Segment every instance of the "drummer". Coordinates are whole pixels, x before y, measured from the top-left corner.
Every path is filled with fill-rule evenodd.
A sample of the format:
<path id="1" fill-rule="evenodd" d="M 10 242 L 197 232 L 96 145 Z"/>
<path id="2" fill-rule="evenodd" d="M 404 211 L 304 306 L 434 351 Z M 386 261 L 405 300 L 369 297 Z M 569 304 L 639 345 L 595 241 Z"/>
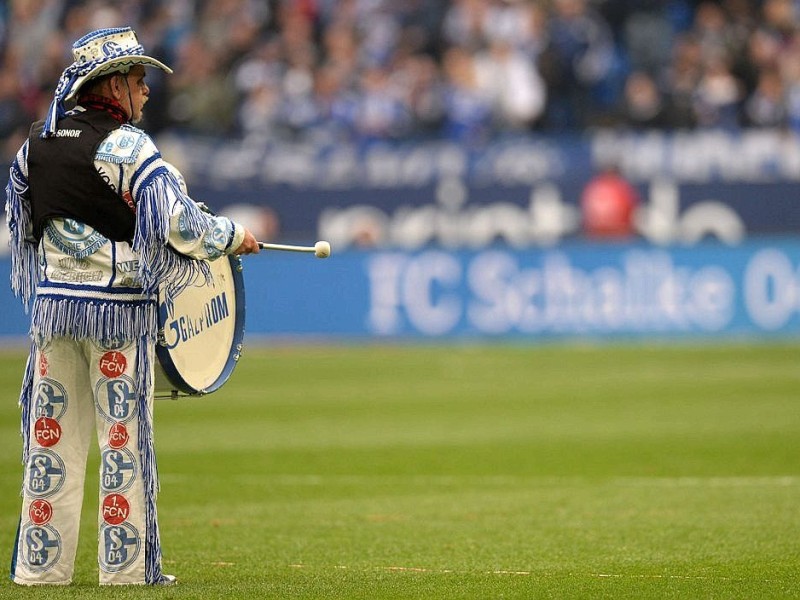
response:
<path id="1" fill-rule="evenodd" d="M 24 474 L 21 518 L 11 566 L 11 580 L 22 585 L 71 583 L 76 554 L 87 454 L 96 429 L 102 461 L 100 484 L 98 557 L 100 584 L 170 584 L 176 578 L 163 573 L 156 505 L 158 486 L 152 427 L 154 350 L 157 331 L 156 293 L 160 285 L 171 295 L 210 276 L 207 262 L 228 254 L 258 253 L 256 238 L 241 225 L 203 211 L 182 189 L 177 176 L 162 158 L 152 139 L 137 126 L 149 95 L 146 66 L 172 73 L 161 61 L 146 55 L 132 28 L 96 29 L 73 43 L 74 62 L 64 70 L 45 120 L 34 123 L 11 168 L 6 205 L 12 245 L 12 289 L 28 307 L 32 299 L 30 352 L 21 393 Z"/>

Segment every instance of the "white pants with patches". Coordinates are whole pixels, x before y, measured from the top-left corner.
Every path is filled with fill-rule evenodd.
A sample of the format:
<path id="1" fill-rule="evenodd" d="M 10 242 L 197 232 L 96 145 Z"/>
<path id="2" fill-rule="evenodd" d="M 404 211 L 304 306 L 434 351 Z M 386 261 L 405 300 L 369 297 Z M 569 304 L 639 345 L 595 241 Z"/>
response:
<path id="1" fill-rule="evenodd" d="M 153 348 L 147 349 L 149 359 L 137 367 L 137 344 L 131 341 L 119 348 L 105 348 L 92 341 L 56 338 L 36 348 L 30 360 L 35 369 L 27 421 L 29 451 L 25 465 L 22 512 L 12 565 L 12 580 L 21 585 L 66 584 L 72 581 L 78 540 L 88 450 L 96 432 L 101 454 L 98 530 L 99 580 L 101 584 L 149 584 L 154 571 L 160 578 L 160 552 L 154 498 L 147 499 L 148 478 L 155 478 L 155 469 L 144 469 L 140 439 L 140 419 L 146 419 L 147 431 L 152 431 L 152 394 L 147 394 L 147 403 L 137 402 L 137 368 L 153 369 Z M 147 560 L 152 562 L 146 576 Z"/>

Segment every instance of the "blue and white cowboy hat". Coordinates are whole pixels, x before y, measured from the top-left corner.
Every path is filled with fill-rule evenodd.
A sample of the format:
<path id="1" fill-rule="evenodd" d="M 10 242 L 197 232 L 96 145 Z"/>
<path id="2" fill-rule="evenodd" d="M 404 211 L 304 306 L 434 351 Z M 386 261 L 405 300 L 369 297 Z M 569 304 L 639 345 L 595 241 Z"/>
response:
<path id="1" fill-rule="evenodd" d="M 114 72 L 127 73 L 133 65 L 143 65 L 154 66 L 168 73 L 173 71 L 160 61 L 144 54 L 144 49 L 131 27 L 99 29 L 89 33 L 75 42 L 72 47 L 74 62 L 63 71 L 45 122 L 42 137 L 51 137 L 57 128 L 57 121 L 65 115 L 65 102 L 75 97 L 83 84 L 92 79 Z"/>

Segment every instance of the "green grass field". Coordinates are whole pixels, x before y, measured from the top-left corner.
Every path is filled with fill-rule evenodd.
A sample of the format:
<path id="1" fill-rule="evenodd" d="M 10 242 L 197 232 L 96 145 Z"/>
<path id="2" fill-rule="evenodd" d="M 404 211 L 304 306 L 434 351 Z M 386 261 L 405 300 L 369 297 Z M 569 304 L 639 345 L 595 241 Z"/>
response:
<path id="1" fill-rule="evenodd" d="M 177 587 L 107 589 L 96 586 L 96 468 L 90 473 L 75 583 L 68 588 L 26 589 L 0 581 L 1 598 L 281 598 L 359 599 L 630 598 L 800 598 L 800 345 L 735 345 L 683 346 L 329 346 L 247 350 L 230 382 L 220 391 L 204 398 L 156 403 L 156 436 L 162 482 L 159 506 L 166 570 L 180 577 Z M 0 461 L 0 552 L 8 565 L 18 517 L 21 474 L 16 398 L 24 362 L 22 353 L 0 353 Z"/>

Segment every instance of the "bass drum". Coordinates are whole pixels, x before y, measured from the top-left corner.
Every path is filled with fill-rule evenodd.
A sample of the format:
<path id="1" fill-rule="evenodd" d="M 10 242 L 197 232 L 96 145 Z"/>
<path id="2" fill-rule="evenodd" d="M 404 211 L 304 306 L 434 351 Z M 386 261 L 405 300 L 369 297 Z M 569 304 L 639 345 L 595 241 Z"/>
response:
<path id="1" fill-rule="evenodd" d="M 155 399 L 173 399 L 207 394 L 216 391 L 225 384 L 231 375 L 241 354 L 244 334 L 245 308 L 244 287 L 241 258 L 231 255 L 208 262 L 214 280 L 207 284 L 187 287 L 169 303 L 165 302 L 163 291 L 159 295 L 159 338 L 156 346 Z"/>

